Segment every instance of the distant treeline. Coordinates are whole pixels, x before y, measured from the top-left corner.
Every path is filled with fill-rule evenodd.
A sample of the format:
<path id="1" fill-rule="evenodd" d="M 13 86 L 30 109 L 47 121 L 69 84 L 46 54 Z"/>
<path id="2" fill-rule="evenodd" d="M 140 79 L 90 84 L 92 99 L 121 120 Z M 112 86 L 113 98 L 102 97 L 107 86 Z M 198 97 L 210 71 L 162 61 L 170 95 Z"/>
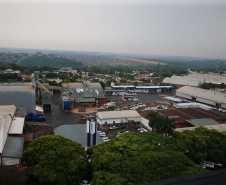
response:
<path id="1" fill-rule="evenodd" d="M 37 55 L 33 55 L 31 56 L 26 58 L 22 60 L 19 64 L 22 65 L 27 65 L 31 66 L 36 65 L 41 66 L 58 67 L 79 67 L 84 65 L 80 62 L 77 62 L 73 60 L 67 58 L 61 57 L 57 57 L 53 55 L 50 57 L 47 55 L 40 55 L 42 56 Z"/>

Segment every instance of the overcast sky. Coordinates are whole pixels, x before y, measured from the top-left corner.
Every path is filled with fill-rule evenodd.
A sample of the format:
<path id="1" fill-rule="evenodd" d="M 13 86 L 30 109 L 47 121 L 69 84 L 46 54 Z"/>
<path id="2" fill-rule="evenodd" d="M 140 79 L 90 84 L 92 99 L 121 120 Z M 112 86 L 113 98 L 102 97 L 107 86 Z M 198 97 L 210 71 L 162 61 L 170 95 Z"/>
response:
<path id="1" fill-rule="evenodd" d="M 123 53 L 146 54 L 154 54 L 188 56 L 209 57 L 226 58 L 226 0 L 0 0 L 0 47 L 10 47 L 27 48 L 68 50 L 85 51 L 112 52 Z"/>

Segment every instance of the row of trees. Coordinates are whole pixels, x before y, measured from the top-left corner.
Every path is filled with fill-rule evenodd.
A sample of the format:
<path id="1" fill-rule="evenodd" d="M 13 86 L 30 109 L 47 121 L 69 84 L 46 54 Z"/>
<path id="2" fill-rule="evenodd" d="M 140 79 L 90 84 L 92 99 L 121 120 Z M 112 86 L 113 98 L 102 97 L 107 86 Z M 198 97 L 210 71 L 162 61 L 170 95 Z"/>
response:
<path id="1" fill-rule="evenodd" d="M 226 87 L 226 85 L 224 83 L 218 84 L 209 83 L 205 83 L 201 85 L 200 84 L 200 88 L 205 89 L 210 89 L 221 88 L 222 89 Z"/>

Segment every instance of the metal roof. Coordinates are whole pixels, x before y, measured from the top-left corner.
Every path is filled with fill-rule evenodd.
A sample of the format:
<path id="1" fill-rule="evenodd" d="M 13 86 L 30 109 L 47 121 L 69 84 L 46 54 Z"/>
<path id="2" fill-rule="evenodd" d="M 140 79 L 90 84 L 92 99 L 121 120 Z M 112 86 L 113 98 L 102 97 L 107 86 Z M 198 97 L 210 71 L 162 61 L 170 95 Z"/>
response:
<path id="1" fill-rule="evenodd" d="M 3 151 L 2 156 L 7 157 L 14 157 L 21 158 L 22 156 L 23 149 L 24 139 L 25 138 L 21 137 L 8 136 L 5 146 Z"/>
<path id="2" fill-rule="evenodd" d="M 0 115 L 2 115 L 7 114 L 5 115 L 12 114 L 10 115 L 14 116 L 16 110 L 16 106 L 14 105 L 0 105 Z"/>
<path id="3" fill-rule="evenodd" d="M 94 103 L 95 102 L 95 98 L 77 98 L 76 97 L 75 102 L 86 103 Z"/>
<path id="4" fill-rule="evenodd" d="M 196 87 L 202 85 L 200 84 L 204 83 L 204 79 L 200 78 L 196 78 L 184 76 L 173 76 L 170 78 L 171 77 L 166 77 L 163 81 L 163 83 L 176 84 L 181 85 L 196 86 Z"/>
<path id="5" fill-rule="evenodd" d="M 226 105 L 226 94 L 224 93 L 208 90 L 203 89 L 194 87 L 185 86 L 181 88 L 176 91 L 176 94 L 176 95 L 180 96 L 177 93 L 180 93 L 188 95 L 192 97 L 197 97 L 205 99 L 214 101 L 216 103 L 225 103 Z"/>
<path id="6" fill-rule="evenodd" d="M 23 83 L 20 82 L 16 83 L 0 83 L 0 86 L 32 86 L 32 83 Z"/>
<path id="7" fill-rule="evenodd" d="M 35 98 L 35 88 L 34 88 L 30 86 L 0 86 L 0 105 L 14 105 L 17 107 L 26 108 L 26 112 L 35 112 L 36 101 Z"/>
<path id="8" fill-rule="evenodd" d="M 75 97 L 104 97 L 103 89 L 102 88 L 100 84 L 101 83 L 87 83 L 87 85 L 85 85 L 81 83 L 69 83 L 69 85 L 71 89 L 75 95 Z"/>
<path id="9" fill-rule="evenodd" d="M 220 132 L 226 132 L 226 124 L 220 124 L 216 125 L 211 125 L 203 126 L 209 129 L 214 129 L 219 131 Z M 192 131 L 197 127 L 186 127 L 182 128 L 176 128 L 175 131 L 182 132 L 186 130 L 192 130 Z"/>
<path id="10" fill-rule="evenodd" d="M 220 84 L 221 83 L 226 83 L 226 77 L 224 76 L 219 75 L 203 74 L 190 74 L 187 76 L 191 77 L 202 78 L 206 81 L 204 82 L 216 83 Z"/>
<path id="11" fill-rule="evenodd" d="M 204 104 L 199 103 L 195 102 L 191 102 L 189 103 L 180 103 L 173 105 L 177 108 L 189 108 L 196 107 L 201 108 L 207 110 L 212 110 L 213 108 Z"/>
<path id="12" fill-rule="evenodd" d="M 2 153 L 6 140 L 8 131 L 9 131 L 10 126 L 11 122 L 16 110 L 16 107 L 13 105 L 9 105 L 11 106 L 0 106 L 0 153 Z M 10 121 L 7 121 L 7 119 L 10 119 Z"/>
<path id="13" fill-rule="evenodd" d="M 97 114 L 97 118 L 98 117 L 101 119 L 113 119 L 120 118 L 118 119 L 127 118 L 135 118 L 140 117 L 139 113 L 137 111 L 133 110 L 125 110 L 123 111 L 111 111 L 97 112 L 96 116 Z"/>
<path id="14" fill-rule="evenodd" d="M 23 132 L 24 122 L 25 118 L 18 117 L 14 117 L 12 122 L 8 133 L 11 134 L 23 134 Z"/>
<path id="15" fill-rule="evenodd" d="M 171 86 L 110 86 L 114 89 L 172 89 L 175 87 Z"/>
<path id="16" fill-rule="evenodd" d="M 219 120 L 226 119 L 226 115 L 221 115 L 216 113 L 212 111 L 205 110 L 200 108 L 169 108 L 171 109 L 155 110 L 155 111 L 160 113 L 161 114 L 170 117 L 168 118 L 173 118 L 175 121 L 175 123 L 186 123 L 186 120 L 196 119 L 209 118 L 210 118 L 217 121 Z"/>
<path id="17" fill-rule="evenodd" d="M 83 102 L 81 103 L 88 102 L 95 102 L 95 98 L 99 98 L 104 97 L 103 89 L 102 88 L 100 84 L 101 83 L 87 83 L 87 85 L 86 85 L 82 83 L 69 83 L 67 84 L 62 84 L 62 91 L 63 93 L 67 93 L 69 96 L 74 97 L 76 102 Z"/>
<path id="18" fill-rule="evenodd" d="M 60 135 L 67 138 L 77 142 L 81 144 L 82 144 L 83 147 L 87 147 L 87 134 L 86 129 L 87 131 L 86 124 L 77 124 L 75 125 L 62 125 L 54 129 L 54 134 L 59 135 Z M 103 142 L 99 135 L 97 133 L 96 135 L 96 143 L 98 144 Z"/>
<path id="19" fill-rule="evenodd" d="M 185 120 L 188 122 L 193 125 L 197 127 L 200 126 L 216 125 L 220 124 L 216 121 L 210 118 L 204 118 L 202 119 L 197 119 Z"/>

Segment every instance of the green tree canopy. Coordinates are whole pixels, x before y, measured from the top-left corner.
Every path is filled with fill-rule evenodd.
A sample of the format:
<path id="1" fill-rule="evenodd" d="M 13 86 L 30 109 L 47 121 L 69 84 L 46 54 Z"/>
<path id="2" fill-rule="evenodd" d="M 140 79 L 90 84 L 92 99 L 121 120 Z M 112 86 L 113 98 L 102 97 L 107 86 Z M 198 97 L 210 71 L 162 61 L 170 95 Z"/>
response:
<path id="1" fill-rule="evenodd" d="M 28 148 L 24 151 L 23 156 L 23 160 L 25 160 L 28 166 L 34 165 L 35 175 L 39 180 L 40 182 L 49 183 L 53 183 L 59 185 L 63 185 L 67 184 L 68 185 L 73 184 L 71 185 L 77 184 L 82 180 L 85 175 L 87 166 L 86 159 L 87 156 L 84 148 L 78 143 L 70 140 L 61 136 L 55 135 L 51 135 L 45 136 L 35 139 L 32 143 L 29 144 Z"/>
<path id="2" fill-rule="evenodd" d="M 93 171 L 93 184 L 103 184 L 110 185 L 111 176 L 118 180 L 114 184 L 123 185 L 136 184 L 173 177 L 201 172 L 204 171 L 200 168 L 194 166 L 196 165 L 183 154 L 187 149 L 182 140 L 166 136 L 153 133 L 123 133 L 114 140 L 97 145 L 89 149 L 88 152 L 91 156 L 91 164 Z M 171 159 L 171 162 L 166 162 Z M 155 171 L 155 174 L 151 173 Z"/>
<path id="3" fill-rule="evenodd" d="M 215 162 L 223 162 L 223 164 L 226 160 L 226 135 L 223 133 L 219 132 L 216 130 L 211 130 L 204 127 L 198 127 L 193 131 L 191 131 L 187 130 L 181 133 L 177 132 L 175 135 L 176 138 L 181 139 L 182 139 L 187 146 L 188 150 L 186 154 L 189 158 L 198 163 L 205 160 Z"/>

